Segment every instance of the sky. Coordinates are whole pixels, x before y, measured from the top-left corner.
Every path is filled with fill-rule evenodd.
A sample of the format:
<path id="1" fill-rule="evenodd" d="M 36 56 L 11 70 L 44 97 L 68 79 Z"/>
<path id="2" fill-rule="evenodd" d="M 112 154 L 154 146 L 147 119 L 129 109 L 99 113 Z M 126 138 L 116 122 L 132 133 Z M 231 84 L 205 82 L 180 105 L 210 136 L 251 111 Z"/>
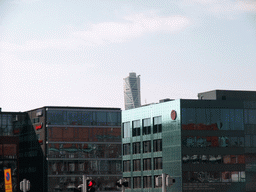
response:
<path id="1" fill-rule="evenodd" d="M 124 109 L 123 78 L 127 77 L 130 72 L 134 72 L 141 77 L 141 104 L 156 103 L 163 98 L 180 99 L 197 99 L 197 93 L 218 89 L 231 90 L 249 90 L 256 91 L 256 0 L 250 0 L 147 0 L 133 1 L 127 0 L 0 0 L 0 108 L 4 111 L 25 111 L 45 106 L 115 107 Z"/>

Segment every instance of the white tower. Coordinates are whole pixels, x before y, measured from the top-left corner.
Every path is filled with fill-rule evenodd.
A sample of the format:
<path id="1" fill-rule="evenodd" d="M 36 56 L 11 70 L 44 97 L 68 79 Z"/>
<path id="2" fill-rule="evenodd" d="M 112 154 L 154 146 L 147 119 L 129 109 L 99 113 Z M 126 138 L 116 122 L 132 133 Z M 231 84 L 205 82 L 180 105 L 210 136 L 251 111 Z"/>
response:
<path id="1" fill-rule="evenodd" d="M 132 72 L 130 72 L 128 77 L 124 78 L 124 96 L 125 106 L 125 110 L 140 107 L 141 105 L 140 86 L 140 75 L 136 76 L 136 73 Z"/>

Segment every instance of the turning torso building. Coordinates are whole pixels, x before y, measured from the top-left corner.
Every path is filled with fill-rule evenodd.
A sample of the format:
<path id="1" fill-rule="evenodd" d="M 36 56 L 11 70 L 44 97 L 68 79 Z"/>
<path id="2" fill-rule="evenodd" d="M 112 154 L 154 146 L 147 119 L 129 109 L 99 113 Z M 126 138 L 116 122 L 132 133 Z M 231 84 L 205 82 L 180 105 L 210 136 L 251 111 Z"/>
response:
<path id="1" fill-rule="evenodd" d="M 140 89 L 140 75 L 136 76 L 136 73 L 132 72 L 130 72 L 128 77 L 124 78 L 124 96 L 125 106 L 125 110 L 139 107 L 141 106 Z"/>

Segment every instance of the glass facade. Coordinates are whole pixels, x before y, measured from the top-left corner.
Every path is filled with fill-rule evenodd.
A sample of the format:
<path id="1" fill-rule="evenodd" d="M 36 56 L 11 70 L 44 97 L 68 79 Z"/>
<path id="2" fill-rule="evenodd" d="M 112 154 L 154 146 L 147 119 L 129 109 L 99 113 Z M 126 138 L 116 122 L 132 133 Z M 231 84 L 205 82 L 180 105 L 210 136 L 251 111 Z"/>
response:
<path id="1" fill-rule="evenodd" d="M 122 132 L 124 137 L 122 138 L 123 150 L 123 177 L 130 181 L 129 186 L 125 191 L 162 191 L 161 187 L 155 186 L 155 178 L 164 172 L 169 174 L 170 176 L 174 176 L 177 181 L 182 180 L 181 161 L 181 153 L 178 151 L 181 151 L 181 139 L 180 135 L 181 130 L 175 128 L 179 123 L 180 117 L 177 117 L 175 121 L 171 119 L 171 111 L 173 110 L 180 111 L 178 101 L 173 105 L 169 102 L 160 104 L 147 106 L 129 110 L 123 111 L 122 116 L 123 127 Z M 174 186 L 174 191 L 181 191 L 181 186 Z M 176 155 L 176 159 L 169 157 Z M 132 134 L 128 136 L 127 132 Z M 127 151 L 131 150 L 131 154 Z"/>
<path id="2" fill-rule="evenodd" d="M 23 127 L 25 123 L 25 115 L 21 113 L 16 113 L 0 112 L 0 192 L 4 192 L 5 190 L 4 177 L 4 170 L 10 168 L 11 170 L 12 182 L 12 187 L 14 192 L 18 191 L 18 184 L 19 180 L 18 176 L 19 176 L 20 167 L 18 167 L 19 159 L 19 134 Z"/>
<path id="3" fill-rule="evenodd" d="M 46 118 L 47 130 L 46 134 L 47 144 L 48 172 L 48 191 L 52 192 L 60 190 L 64 191 L 76 187 L 82 183 L 82 175 L 86 175 L 92 177 L 96 182 L 96 190 L 101 191 L 117 191 L 116 185 L 116 181 L 121 178 L 122 168 L 122 163 L 121 159 L 122 155 L 121 134 L 121 113 L 120 109 L 111 110 L 105 109 L 94 109 L 70 108 L 50 108 L 46 108 Z"/>
<path id="4" fill-rule="evenodd" d="M 155 186 L 155 178 L 163 173 L 165 173 L 175 179 L 175 184 L 170 187 L 167 187 L 167 191 L 184 191 L 188 192 L 197 191 L 253 191 L 256 187 L 255 181 L 256 176 L 256 110 L 252 107 L 256 105 L 245 105 L 243 101 L 224 101 L 213 100 L 209 101 L 195 100 L 175 100 L 167 102 L 145 106 L 136 109 L 128 110 L 122 112 L 122 122 L 132 122 L 132 127 L 127 127 L 125 131 L 134 133 L 133 134 L 122 138 L 123 148 L 127 149 L 128 143 L 132 148 L 132 155 L 126 152 L 123 157 L 123 161 L 129 162 L 130 169 L 126 169 L 122 176 L 130 179 L 131 185 L 126 191 L 135 191 L 142 190 L 161 191 L 162 189 Z M 176 115 L 174 119 L 171 114 L 174 109 Z M 141 164 L 141 169 L 137 168 L 139 161 Z"/>

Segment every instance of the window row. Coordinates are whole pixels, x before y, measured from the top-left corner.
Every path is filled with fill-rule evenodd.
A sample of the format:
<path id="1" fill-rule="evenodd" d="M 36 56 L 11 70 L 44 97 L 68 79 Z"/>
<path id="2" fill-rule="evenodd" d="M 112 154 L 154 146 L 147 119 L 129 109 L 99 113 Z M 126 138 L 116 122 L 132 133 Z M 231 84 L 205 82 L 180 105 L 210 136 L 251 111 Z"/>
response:
<path id="1" fill-rule="evenodd" d="M 61 191 L 66 192 L 77 191 L 79 190 L 73 190 L 75 189 L 71 187 L 74 186 L 79 186 L 82 182 L 82 177 L 77 175 L 67 175 L 63 176 L 58 176 L 54 177 L 54 176 L 49 177 L 48 182 L 48 191 L 51 192 Z M 106 176 L 102 175 L 98 175 L 97 177 L 93 177 L 93 181 L 94 179 L 96 183 L 95 187 L 95 191 L 118 191 L 117 187 L 116 186 L 116 181 L 120 179 L 120 176 L 109 176 L 111 175 Z"/>
<path id="2" fill-rule="evenodd" d="M 207 172 L 201 171 L 203 172 L 183 172 L 182 175 L 183 183 L 203 183 L 205 182 L 210 183 L 214 183 L 233 182 L 245 182 L 245 171 L 233 171 L 215 172 Z"/>
<path id="3" fill-rule="evenodd" d="M 197 164 L 245 164 L 245 155 L 183 155 L 182 161 L 184 162 L 182 163 Z"/>
<path id="4" fill-rule="evenodd" d="M 151 170 L 152 170 L 152 165 L 151 158 L 145 158 L 147 159 L 143 159 L 141 163 L 141 161 L 142 160 L 138 159 L 132 161 L 133 165 L 133 171 L 141 171 L 142 168 L 144 170 L 142 171 Z M 158 158 L 153 158 L 153 170 L 158 170 L 163 168 L 162 157 L 156 157 Z M 130 172 L 131 170 L 131 161 L 129 160 L 125 160 L 127 161 L 123 161 L 123 172 Z"/>
<path id="5" fill-rule="evenodd" d="M 244 137 L 235 137 L 223 136 L 219 137 L 215 136 L 185 136 L 187 137 L 182 137 L 182 145 L 186 147 L 203 147 L 201 148 L 208 147 L 245 147 L 245 141 L 247 145 L 248 141 L 247 139 L 246 141 Z M 256 136 L 255 138 L 255 145 L 256 143 Z"/>
<path id="6" fill-rule="evenodd" d="M 86 143 L 82 144 L 63 143 L 55 144 L 50 143 L 49 145 L 48 143 L 48 158 L 120 158 L 121 156 L 121 145 L 119 144 L 90 144 Z"/>
<path id="7" fill-rule="evenodd" d="M 91 161 L 49 161 L 48 171 L 50 175 L 57 175 L 76 174 L 86 174 L 84 173 L 91 174 L 117 174 L 121 173 L 121 160 L 95 160 Z"/>
<path id="8" fill-rule="evenodd" d="M 142 134 L 141 131 L 141 124 L 140 120 L 138 120 L 132 121 L 132 131 L 130 131 L 130 122 L 125 122 L 122 124 L 123 134 L 123 138 L 130 137 L 132 132 L 132 136 L 140 136 L 141 134 L 143 135 L 147 135 L 152 133 L 151 126 L 151 120 L 152 119 L 148 118 L 142 120 Z M 153 133 L 158 133 L 162 132 L 162 117 L 160 116 L 156 116 L 158 117 L 153 117 Z"/>
<path id="9" fill-rule="evenodd" d="M 156 140 L 153 140 L 153 152 L 157 152 L 162 151 L 162 140 L 160 139 Z M 139 142 L 134 142 L 136 143 L 132 143 L 132 154 L 140 154 L 141 152 L 141 143 Z M 151 151 L 152 146 L 151 145 L 151 141 L 144 141 L 142 142 L 143 148 L 143 153 L 150 153 Z M 130 155 L 131 153 L 130 143 L 126 143 L 128 144 L 123 144 L 123 155 Z"/>
<path id="10" fill-rule="evenodd" d="M 94 111 L 77 111 L 57 110 L 51 110 L 47 111 L 47 124 L 56 125 L 88 125 L 86 126 L 93 125 L 97 125 L 102 126 L 106 125 L 113 126 L 119 126 L 121 123 L 121 112 L 114 112 Z"/>
<path id="11" fill-rule="evenodd" d="M 151 177 L 153 176 L 142 176 L 144 177 L 137 176 L 139 177 L 127 178 L 123 178 L 126 179 L 128 182 L 128 188 L 138 189 L 139 188 L 152 188 L 154 185 L 155 189 L 157 187 L 155 181 L 157 176 Z M 143 182 L 143 186 L 141 186 L 142 184 L 142 180 Z M 131 182 L 132 180 L 132 184 Z"/>
<path id="12" fill-rule="evenodd" d="M 182 125 L 195 124 L 204 124 L 206 125 L 217 124 L 219 130 L 244 130 L 244 118 L 244 110 L 242 109 L 228 109 L 208 108 L 183 108 L 182 111 Z M 252 121 L 249 123 L 253 123 Z M 252 114 L 251 112 L 250 115 Z M 195 127 L 190 127 L 193 128 Z"/>
<path id="13" fill-rule="evenodd" d="M 51 141 L 78 141 L 83 142 L 92 141 L 97 142 L 105 141 L 109 141 L 111 142 L 116 141 L 120 142 L 121 140 L 121 129 L 119 128 L 112 128 L 86 127 L 49 127 L 48 130 L 48 140 Z"/>

